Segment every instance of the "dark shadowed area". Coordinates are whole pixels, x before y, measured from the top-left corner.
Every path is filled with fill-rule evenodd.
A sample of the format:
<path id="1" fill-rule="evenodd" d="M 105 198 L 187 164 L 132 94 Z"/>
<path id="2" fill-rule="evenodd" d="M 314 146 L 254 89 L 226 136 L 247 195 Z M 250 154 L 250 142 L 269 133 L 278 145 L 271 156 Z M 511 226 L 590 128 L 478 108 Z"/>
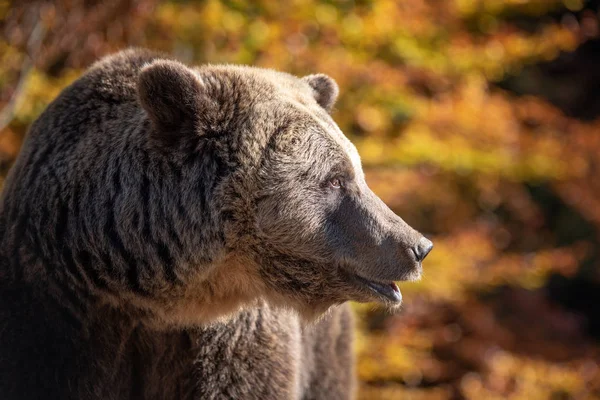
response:
<path id="1" fill-rule="evenodd" d="M 165 51 L 188 63 L 240 63 L 272 68 L 300 75 L 322 72 L 336 79 L 340 87 L 340 99 L 331 115 L 360 150 L 369 185 L 392 209 L 436 244 L 424 264 L 424 280 L 400 285 L 405 305 L 395 316 L 371 305 L 355 304 L 360 329 L 356 344 L 361 399 L 600 399 L 600 93 L 600 0 L 404 0 L 184 1 L 130 0 L 0 1 L 0 184 L 17 153 L 28 126 L 57 94 L 97 58 L 132 45 Z"/>

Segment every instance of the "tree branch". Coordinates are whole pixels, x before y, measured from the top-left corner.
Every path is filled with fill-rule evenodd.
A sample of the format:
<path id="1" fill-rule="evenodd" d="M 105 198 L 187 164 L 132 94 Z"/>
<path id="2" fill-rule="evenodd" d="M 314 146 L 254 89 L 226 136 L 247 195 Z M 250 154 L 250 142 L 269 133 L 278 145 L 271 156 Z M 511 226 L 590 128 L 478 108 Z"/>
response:
<path id="1" fill-rule="evenodd" d="M 20 78 L 8 102 L 0 112 L 0 131 L 4 130 L 14 118 L 15 114 L 15 109 L 20 99 L 24 93 L 25 84 L 29 76 L 34 65 L 34 57 L 39 51 L 46 30 L 41 18 L 38 15 L 38 20 L 29 38 L 27 45 L 27 50 L 21 67 Z"/>

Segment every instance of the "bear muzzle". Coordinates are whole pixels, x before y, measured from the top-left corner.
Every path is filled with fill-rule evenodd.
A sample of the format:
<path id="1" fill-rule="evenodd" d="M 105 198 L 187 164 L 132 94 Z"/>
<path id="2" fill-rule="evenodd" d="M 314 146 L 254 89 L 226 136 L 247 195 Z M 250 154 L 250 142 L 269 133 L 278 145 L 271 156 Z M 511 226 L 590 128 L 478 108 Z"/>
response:
<path id="1" fill-rule="evenodd" d="M 422 273 L 422 262 L 433 248 L 433 243 L 411 227 L 392 211 L 373 193 L 368 189 L 359 195 L 349 196 L 344 199 L 332 219 L 332 225 L 336 228 L 331 232 L 336 238 L 336 260 L 340 270 L 347 280 L 371 300 L 376 300 L 388 303 L 400 303 L 403 297 L 395 281 L 411 281 L 418 280 Z"/>

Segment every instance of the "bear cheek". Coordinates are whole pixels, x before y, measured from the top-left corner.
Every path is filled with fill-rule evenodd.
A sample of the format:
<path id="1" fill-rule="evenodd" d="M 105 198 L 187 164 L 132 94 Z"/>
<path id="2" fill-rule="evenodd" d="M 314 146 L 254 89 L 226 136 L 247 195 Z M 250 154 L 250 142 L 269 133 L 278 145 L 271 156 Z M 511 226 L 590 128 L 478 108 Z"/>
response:
<path id="1" fill-rule="evenodd" d="M 295 224 L 293 219 L 288 215 L 278 202 L 272 199 L 265 199 L 260 201 L 257 207 L 256 226 L 258 235 L 267 241 L 268 243 L 277 245 L 279 247 L 286 247 L 285 245 L 293 240 L 291 233 L 294 229 Z"/>

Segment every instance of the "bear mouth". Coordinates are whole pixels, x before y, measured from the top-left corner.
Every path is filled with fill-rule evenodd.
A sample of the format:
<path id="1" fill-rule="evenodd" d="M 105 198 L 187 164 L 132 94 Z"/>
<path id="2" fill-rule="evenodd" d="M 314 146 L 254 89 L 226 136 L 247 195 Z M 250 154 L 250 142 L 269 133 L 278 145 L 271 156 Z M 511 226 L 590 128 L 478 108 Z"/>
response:
<path id="1" fill-rule="evenodd" d="M 366 288 L 372 292 L 373 292 L 379 297 L 381 297 L 388 302 L 397 303 L 401 303 L 402 299 L 402 295 L 399 288 L 395 282 L 384 283 L 371 280 L 365 278 L 359 275 L 353 274 L 353 277 L 356 283 L 361 286 Z"/>

